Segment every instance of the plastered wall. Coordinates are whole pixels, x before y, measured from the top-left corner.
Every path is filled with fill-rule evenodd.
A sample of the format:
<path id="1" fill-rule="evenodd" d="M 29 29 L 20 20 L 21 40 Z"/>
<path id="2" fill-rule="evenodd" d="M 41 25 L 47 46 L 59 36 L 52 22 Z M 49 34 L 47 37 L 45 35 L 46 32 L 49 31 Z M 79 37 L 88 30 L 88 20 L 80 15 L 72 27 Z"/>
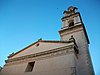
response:
<path id="1" fill-rule="evenodd" d="M 32 72 L 25 72 L 25 70 L 29 61 L 28 62 L 24 62 L 19 64 L 14 64 L 9 66 L 5 66 L 3 70 L 2 70 L 0 75 L 71 75 L 72 71 L 73 72 L 71 68 L 71 67 L 75 67 L 75 62 L 76 64 L 75 59 L 76 61 L 75 57 L 76 57 L 74 53 L 69 53 L 69 54 L 56 57 L 54 57 L 46 59 L 35 61 L 35 64 Z"/>

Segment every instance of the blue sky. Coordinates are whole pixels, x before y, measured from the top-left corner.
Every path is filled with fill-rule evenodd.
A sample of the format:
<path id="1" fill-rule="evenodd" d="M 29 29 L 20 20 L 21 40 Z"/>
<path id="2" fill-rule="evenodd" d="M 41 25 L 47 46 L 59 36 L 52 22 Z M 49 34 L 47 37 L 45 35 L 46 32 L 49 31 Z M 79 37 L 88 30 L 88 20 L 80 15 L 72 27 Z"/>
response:
<path id="1" fill-rule="evenodd" d="M 70 6 L 75 6 L 77 7 L 79 12 L 81 13 L 82 19 L 86 28 L 90 42 L 90 44 L 89 46 L 92 60 L 94 68 L 96 75 L 100 75 L 100 59 L 99 61 L 100 55 L 100 22 L 100 1 L 98 0 L 40 0 L 42 1 L 38 0 L 0 0 L 0 66 L 2 66 L 4 65 L 4 61 L 8 58 L 6 57 L 13 52 L 16 52 L 25 47 L 36 41 L 40 38 L 44 39 L 45 40 L 59 40 L 60 38 L 58 32 L 61 28 L 62 22 L 61 23 L 61 19 L 63 16 L 63 11 L 67 9 Z"/>

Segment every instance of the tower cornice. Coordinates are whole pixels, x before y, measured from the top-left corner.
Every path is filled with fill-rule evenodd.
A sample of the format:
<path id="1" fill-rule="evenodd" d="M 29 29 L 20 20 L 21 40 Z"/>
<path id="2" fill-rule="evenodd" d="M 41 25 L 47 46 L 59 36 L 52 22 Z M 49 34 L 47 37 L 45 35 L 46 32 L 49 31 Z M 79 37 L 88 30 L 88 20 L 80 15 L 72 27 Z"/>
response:
<path id="1" fill-rule="evenodd" d="M 59 31 L 58 31 L 60 35 L 60 36 L 64 33 L 62 32 L 67 32 L 69 34 L 71 33 L 69 31 L 71 31 L 72 34 L 73 33 L 83 30 L 86 37 L 86 39 L 88 43 L 89 44 L 90 44 L 89 39 L 87 35 L 87 33 L 83 23 L 78 25 L 72 26 L 67 28 L 67 27 L 63 29 L 62 29 Z M 72 30 L 73 30 L 74 31 L 72 31 Z"/>

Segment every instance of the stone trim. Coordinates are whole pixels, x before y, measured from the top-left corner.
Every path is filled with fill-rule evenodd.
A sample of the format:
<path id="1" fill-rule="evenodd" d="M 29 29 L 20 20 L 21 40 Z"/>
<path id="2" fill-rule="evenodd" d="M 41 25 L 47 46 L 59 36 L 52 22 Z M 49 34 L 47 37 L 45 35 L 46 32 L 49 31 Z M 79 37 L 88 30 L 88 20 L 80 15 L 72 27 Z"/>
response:
<path id="1" fill-rule="evenodd" d="M 74 30 L 67 33 L 66 33 L 61 34 L 61 36 L 67 35 L 70 34 L 77 32 L 82 31 L 82 29 L 77 29 L 79 30 Z"/>
<path id="2" fill-rule="evenodd" d="M 61 20 L 65 19 L 69 17 L 78 16 L 76 15 L 80 16 L 80 13 L 78 12 L 75 13 L 69 16 L 64 16 L 66 17 L 61 18 Z"/>
<path id="3" fill-rule="evenodd" d="M 63 29 L 62 28 L 59 32 L 60 34 L 66 31 L 75 30 L 76 31 L 81 28 L 83 31 L 83 25 L 82 24 L 80 25 L 76 25 Z"/>
<path id="4" fill-rule="evenodd" d="M 50 50 L 46 51 L 33 54 L 20 57 L 6 60 L 6 66 L 9 65 L 19 63 L 23 62 L 22 63 L 24 62 L 31 61 L 35 60 L 34 61 L 38 60 L 36 61 L 43 59 L 52 57 L 56 56 L 65 55 L 68 53 L 76 52 L 74 50 L 75 45 L 73 44 L 74 45 L 66 46 L 62 47 Z"/>
<path id="5" fill-rule="evenodd" d="M 8 57 L 9 58 L 10 58 L 23 51 L 36 44 L 40 42 L 53 43 L 69 43 L 69 41 L 63 41 L 51 40 L 44 40 L 40 39 L 36 42 L 35 42 L 28 46 L 22 49 L 15 53 L 10 54 Z"/>

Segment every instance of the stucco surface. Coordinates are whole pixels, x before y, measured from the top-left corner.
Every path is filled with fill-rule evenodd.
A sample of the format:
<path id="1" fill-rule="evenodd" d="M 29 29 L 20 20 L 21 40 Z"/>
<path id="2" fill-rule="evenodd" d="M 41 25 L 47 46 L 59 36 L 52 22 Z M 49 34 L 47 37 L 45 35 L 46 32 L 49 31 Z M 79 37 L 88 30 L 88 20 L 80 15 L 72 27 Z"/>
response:
<path id="1" fill-rule="evenodd" d="M 53 49 L 58 48 L 69 45 L 71 44 L 69 43 L 70 44 L 66 43 L 49 43 L 45 42 L 47 43 L 43 42 L 38 42 L 39 44 L 39 46 L 35 46 L 38 44 L 35 44 L 32 46 L 19 53 L 14 56 L 8 59 L 10 59 L 15 58 L 23 56 L 32 54 L 45 51 Z"/>
<path id="2" fill-rule="evenodd" d="M 35 64 L 32 72 L 25 72 L 25 70 L 29 61 L 18 64 L 11 65 L 9 66 L 4 66 L 6 67 L 2 70 L 1 75 L 71 75 L 72 69 L 71 71 L 71 67 L 75 67 L 75 57 L 74 53 L 71 53 L 66 55 L 55 57 L 54 57 L 47 59 L 35 61 Z"/>

